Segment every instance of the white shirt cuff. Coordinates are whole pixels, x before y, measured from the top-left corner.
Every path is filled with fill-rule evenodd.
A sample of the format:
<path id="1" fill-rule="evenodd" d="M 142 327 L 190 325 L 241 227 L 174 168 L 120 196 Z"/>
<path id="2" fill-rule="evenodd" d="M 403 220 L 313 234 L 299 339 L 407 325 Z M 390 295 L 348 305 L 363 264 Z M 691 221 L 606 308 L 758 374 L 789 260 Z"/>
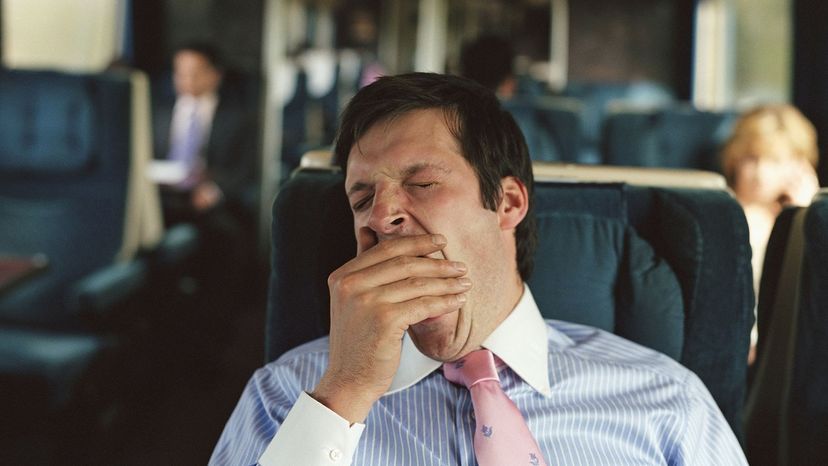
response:
<path id="1" fill-rule="evenodd" d="M 263 466 L 301 465 L 316 466 L 350 465 L 357 445 L 366 424 L 356 423 L 352 425 L 346 420 L 307 394 L 302 392 L 275 436 L 259 459 L 259 463 Z"/>

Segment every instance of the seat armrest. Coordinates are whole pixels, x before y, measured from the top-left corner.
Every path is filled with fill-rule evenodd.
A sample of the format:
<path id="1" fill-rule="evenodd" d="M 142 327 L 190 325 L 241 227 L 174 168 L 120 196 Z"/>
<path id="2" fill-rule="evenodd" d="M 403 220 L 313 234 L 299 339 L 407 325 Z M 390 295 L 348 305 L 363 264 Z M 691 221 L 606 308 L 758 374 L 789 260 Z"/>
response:
<path id="1" fill-rule="evenodd" d="M 96 318 L 102 318 L 116 310 L 147 287 L 151 273 L 150 267 L 159 267 L 165 269 L 174 269 L 191 257 L 196 249 L 198 242 L 198 233 L 192 225 L 178 225 L 168 230 L 154 249 L 130 261 L 111 265 L 99 270 L 77 282 L 71 289 L 67 297 L 67 306 L 76 313 Z"/>
<path id="2" fill-rule="evenodd" d="M 102 316 L 126 301 L 144 287 L 147 281 L 148 273 L 148 267 L 146 261 L 142 259 L 137 259 L 129 262 L 114 264 L 102 269 L 82 279 L 71 288 L 68 298 L 68 306 L 77 313 L 81 313 Z"/>
<path id="3" fill-rule="evenodd" d="M 199 240 L 197 229 L 193 225 L 187 224 L 178 224 L 167 230 L 161 240 L 156 246 L 151 253 L 154 263 L 159 266 L 167 268 L 171 267 L 175 267 L 183 263 L 194 254 L 198 246 Z"/>

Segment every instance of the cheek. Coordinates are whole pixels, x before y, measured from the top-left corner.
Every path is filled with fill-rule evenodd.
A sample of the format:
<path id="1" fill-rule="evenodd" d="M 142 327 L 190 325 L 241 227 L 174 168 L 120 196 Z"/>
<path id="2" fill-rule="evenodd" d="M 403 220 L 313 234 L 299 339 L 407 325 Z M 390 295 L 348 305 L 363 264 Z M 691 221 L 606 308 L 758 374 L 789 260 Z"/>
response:
<path id="1" fill-rule="evenodd" d="M 182 92 L 186 90 L 186 85 L 185 81 L 183 77 L 176 76 L 174 79 L 174 85 L 176 89 L 180 92 Z"/>
<path id="2" fill-rule="evenodd" d="M 493 263 L 500 263 L 497 259 L 502 248 L 502 238 L 497 215 L 493 212 L 486 210 L 473 215 L 463 216 L 457 212 L 451 225 L 454 230 L 448 233 L 452 235 L 446 248 L 447 253 L 452 260 L 458 260 L 466 262 L 469 267 L 469 274 L 473 280 L 477 281 L 491 274 L 489 269 Z"/>
<path id="3" fill-rule="evenodd" d="M 213 79 L 207 76 L 203 76 L 199 79 L 198 86 L 200 91 L 204 92 L 213 87 Z"/>
<path id="4" fill-rule="evenodd" d="M 210 83 L 209 79 L 206 78 L 202 76 L 200 76 L 200 77 L 196 79 L 194 83 L 194 87 L 197 88 L 198 92 L 201 93 L 205 92 L 209 89 Z"/>
<path id="5" fill-rule="evenodd" d="M 755 179 L 757 172 L 757 164 L 754 162 L 747 162 L 742 164 L 737 168 L 736 175 L 737 180 L 742 180 L 747 181 Z"/>
<path id="6" fill-rule="evenodd" d="M 189 94 L 193 94 L 195 90 L 196 84 L 194 78 L 190 76 L 186 75 L 181 77 L 176 80 L 176 86 L 181 92 Z"/>
<path id="7" fill-rule="evenodd" d="M 785 176 L 785 169 L 783 165 L 775 162 L 766 162 L 768 163 L 758 164 L 756 178 L 761 187 L 767 190 L 776 190 L 784 182 Z"/>
<path id="8" fill-rule="evenodd" d="M 735 182 L 734 191 L 738 194 L 740 193 L 745 195 L 755 191 L 760 188 L 762 183 L 757 164 L 753 163 L 745 163 L 738 167 L 735 174 Z"/>

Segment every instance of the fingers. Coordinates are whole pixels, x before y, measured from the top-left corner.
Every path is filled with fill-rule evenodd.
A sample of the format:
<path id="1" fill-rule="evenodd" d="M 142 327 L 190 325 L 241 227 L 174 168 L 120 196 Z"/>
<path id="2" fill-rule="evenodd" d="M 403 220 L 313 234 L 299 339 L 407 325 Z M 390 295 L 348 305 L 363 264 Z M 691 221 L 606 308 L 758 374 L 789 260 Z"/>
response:
<path id="1" fill-rule="evenodd" d="M 419 276 L 404 279 L 382 287 L 379 292 L 385 302 L 394 303 L 401 303 L 425 296 L 438 296 L 454 295 L 467 292 L 472 287 L 472 283 L 470 279 L 466 277 L 450 278 L 430 278 Z"/>
<path id="2" fill-rule="evenodd" d="M 403 280 L 416 277 L 429 278 L 452 278 L 462 276 L 467 272 L 466 267 L 464 263 L 425 257 L 397 256 L 368 268 L 351 273 L 353 279 L 360 282 L 367 288 L 376 287 L 393 283 Z M 415 285 L 420 285 L 418 281 Z"/>
<path id="3" fill-rule="evenodd" d="M 395 335 L 390 340 L 397 342 L 409 327 L 430 318 L 438 317 L 452 312 L 459 311 L 465 303 L 467 298 L 465 293 L 440 296 L 423 296 L 401 303 L 381 305 L 373 318 L 377 328 L 394 330 L 389 332 L 381 332 L 382 335 Z"/>
<path id="4" fill-rule="evenodd" d="M 440 296 L 467 292 L 471 287 L 471 281 L 465 275 L 467 271 L 465 264 L 446 260 L 419 257 L 399 256 L 368 268 L 349 273 L 340 269 L 331 274 L 328 280 L 331 296 L 346 297 L 359 297 L 360 305 L 370 307 L 372 303 L 381 304 L 401 303 L 422 296 Z"/>
<path id="5" fill-rule="evenodd" d="M 445 238 L 441 235 L 420 235 L 396 238 L 381 243 L 353 259 L 329 275 L 328 283 L 332 293 L 336 290 L 346 294 L 358 293 L 414 277 L 435 278 L 449 278 L 463 276 L 466 272 L 466 266 L 462 263 L 422 256 L 441 250 L 445 243 Z"/>
<path id="6" fill-rule="evenodd" d="M 414 257 L 427 255 L 443 249 L 446 244 L 446 239 L 443 235 L 435 234 L 420 235 L 400 237 L 381 242 L 373 247 L 360 254 L 345 266 L 346 272 L 363 269 L 398 256 L 409 256 Z"/>
<path id="7" fill-rule="evenodd" d="M 402 304 L 398 315 L 400 319 L 404 320 L 403 328 L 406 328 L 430 318 L 438 317 L 453 312 L 458 311 L 464 304 L 466 300 L 465 293 L 442 296 L 426 296 L 414 299 Z"/>
<path id="8" fill-rule="evenodd" d="M 790 167 L 787 183 L 782 188 L 782 192 L 780 195 L 780 204 L 785 205 L 790 205 L 805 206 L 809 205 L 813 197 L 819 191 L 819 183 L 813 168 L 809 163 L 804 161 L 801 163 Z"/>

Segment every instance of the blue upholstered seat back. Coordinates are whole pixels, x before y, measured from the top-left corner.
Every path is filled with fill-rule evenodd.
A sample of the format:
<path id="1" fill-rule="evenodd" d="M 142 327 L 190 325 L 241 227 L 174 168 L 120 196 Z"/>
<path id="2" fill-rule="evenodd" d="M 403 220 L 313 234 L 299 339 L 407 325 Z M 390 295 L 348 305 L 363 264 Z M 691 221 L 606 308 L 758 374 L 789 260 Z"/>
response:
<path id="1" fill-rule="evenodd" d="M 603 130 L 603 162 L 610 165 L 682 168 L 689 168 L 718 171 L 720 166 L 718 154 L 720 147 L 728 136 L 737 114 L 730 112 L 706 112 L 683 106 L 672 106 L 657 110 L 647 111 L 622 111 L 611 113 L 607 116 Z"/>
<path id="2" fill-rule="evenodd" d="M 828 366 L 828 272 L 828 195 L 821 198 L 809 207 L 804 226 L 805 246 L 801 287 L 799 317 L 793 371 L 790 390 L 790 444 L 788 449 L 791 455 L 791 464 L 824 464 L 828 463 Z"/>
<path id="3" fill-rule="evenodd" d="M 99 144 L 95 137 L 95 126 L 98 115 L 90 100 L 92 90 L 88 85 L 88 81 L 77 77 L 65 78 L 54 75 L 47 75 L 40 79 L 30 79 L 17 73 L 8 73 L 2 77 L 2 95 L 4 104 L 0 110 L 0 119 L 3 123 L 0 133 L 0 168 L 4 173 L 30 174 L 37 173 L 71 174 L 81 173 L 93 163 Z"/>
<path id="4" fill-rule="evenodd" d="M 668 353 L 698 374 L 705 382 L 737 434 L 741 433 L 740 419 L 745 390 L 745 364 L 752 318 L 753 298 L 747 228 L 740 206 L 725 192 L 630 187 L 617 184 L 544 183 L 536 185 L 536 214 L 539 224 L 540 242 L 530 286 L 545 316 L 597 326 Z M 301 171 L 282 188 L 273 208 L 273 255 L 266 335 L 266 358 L 271 361 L 290 348 L 327 333 L 329 326 L 327 276 L 356 253 L 351 214 L 344 193 L 342 175 L 338 173 Z"/>
<path id="5" fill-rule="evenodd" d="M 579 162 L 580 151 L 582 142 L 582 130 L 583 110 L 578 102 L 572 99 L 519 96 L 504 102 L 503 106 L 514 118 L 524 135 L 532 160 L 555 162 Z"/>
<path id="6" fill-rule="evenodd" d="M 578 160 L 584 163 L 608 163 L 601 160 L 600 145 L 605 118 L 610 104 L 621 103 L 645 107 L 662 106 L 675 100 L 671 90 L 660 84 L 648 81 L 630 82 L 577 82 L 569 81 L 562 94 L 567 97 L 578 99 L 583 103 L 583 142 Z"/>
<path id="7" fill-rule="evenodd" d="M 75 75 L 54 72 L 1 70 L 0 76 L 0 170 L 0 254 L 22 255 L 45 254 L 49 262 L 48 271 L 10 292 L 0 296 L 0 321 L 60 326 L 71 325 L 73 319 L 66 302 L 67 292 L 75 280 L 113 261 L 122 244 L 128 175 L 130 167 L 130 82 L 127 76 Z"/>
<path id="8" fill-rule="evenodd" d="M 628 222 L 627 197 L 632 193 L 626 186 L 618 184 L 539 184 L 536 191 L 535 213 L 538 223 L 539 245 L 536 254 L 536 266 L 529 282 L 541 310 L 545 317 L 586 324 L 612 332 L 681 360 L 684 341 L 684 308 L 681 287 L 670 265 L 644 240 Z"/>
<path id="9" fill-rule="evenodd" d="M 808 207 L 790 208 L 783 211 L 776 220 L 766 252 L 760 289 L 758 313 L 759 335 L 756 369 L 753 375 L 746 422 L 748 457 L 752 464 L 828 464 L 828 403 L 825 394 L 828 390 L 828 269 L 828 198 L 824 194 Z M 796 260 L 800 251 L 801 261 Z"/>

